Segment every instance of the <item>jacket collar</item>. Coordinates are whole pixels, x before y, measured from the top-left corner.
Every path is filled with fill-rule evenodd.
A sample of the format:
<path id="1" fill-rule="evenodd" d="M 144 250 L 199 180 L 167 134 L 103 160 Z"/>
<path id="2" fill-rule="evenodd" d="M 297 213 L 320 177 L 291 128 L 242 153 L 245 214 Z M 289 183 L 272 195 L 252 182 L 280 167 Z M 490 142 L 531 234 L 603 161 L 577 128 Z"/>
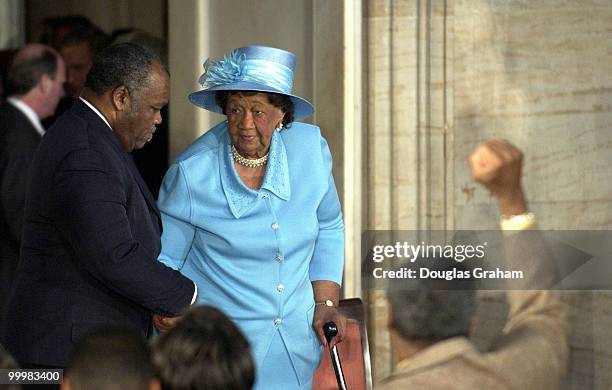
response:
<path id="1" fill-rule="evenodd" d="M 291 194 L 288 164 L 286 150 L 281 136 L 279 132 L 275 131 L 271 139 L 270 152 L 264 177 L 260 190 L 256 191 L 246 187 L 237 174 L 233 161 L 231 150 L 231 142 L 228 133 L 226 129 L 224 138 L 219 155 L 219 164 L 223 189 L 231 211 L 235 218 L 239 218 L 252 207 L 254 203 L 258 198 L 260 193 L 266 190 L 272 193 L 282 200 L 289 201 Z"/>
<path id="2" fill-rule="evenodd" d="M 40 119 L 33 109 L 21 100 L 14 97 L 8 97 L 7 102 L 20 112 L 26 117 L 41 138 L 43 135 L 44 137 L 45 131 L 41 123 Z"/>
<path id="3" fill-rule="evenodd" d="M 107 120 L 99 110 L 90 102 L 84 98 L 83 97 L 79 97 L 78 99 L 90 108 L 94 113 L 98 115 L 109 128 L 113 131 L 114 131 L 111 126 Z"/>

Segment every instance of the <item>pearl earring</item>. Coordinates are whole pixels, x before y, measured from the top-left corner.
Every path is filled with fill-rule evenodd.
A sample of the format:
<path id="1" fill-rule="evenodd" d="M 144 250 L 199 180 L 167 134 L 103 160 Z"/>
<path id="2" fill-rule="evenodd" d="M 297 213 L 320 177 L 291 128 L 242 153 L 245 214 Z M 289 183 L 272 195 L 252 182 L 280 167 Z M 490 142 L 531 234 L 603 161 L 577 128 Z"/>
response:
<path id="1" fill-rule="evenodd" d="M 282 121 L 281 123 L 279 123 L 277 127 L 276 126 L 275 130 L 278 131 L 282 130 L 283 126 L 283 125 Z"/>

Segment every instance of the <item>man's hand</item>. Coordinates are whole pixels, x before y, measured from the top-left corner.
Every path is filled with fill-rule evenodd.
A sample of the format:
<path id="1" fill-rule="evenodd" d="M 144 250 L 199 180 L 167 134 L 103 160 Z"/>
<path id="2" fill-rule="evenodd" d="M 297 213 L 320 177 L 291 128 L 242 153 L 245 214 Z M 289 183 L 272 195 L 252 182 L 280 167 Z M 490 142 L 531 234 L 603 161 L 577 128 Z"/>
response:
<path id="1" fill-rule="evenodd" d="M 494 139 L 485 141 L 478 145 L 468 158 L 468 160 L 472 175 L 476 181 L 480 183 L 486 188 L 496 197 L 502 214 L 507 215 L 518 215 L 527 212 L 527 207 L 521 186 L 522 152 L 506 140 Z"/>
<path id="2" fill-rule="evenodd" d="M 164 317 L 154 313 L 153 318 L 153 322 L 157 330 L 161 332 L 165 332 L 175 326 L 177 322 L 181 319 L 181 316 L 173 317 Z"/>
<path id="3" fill-rule="evenodd" d="M 337 308 L 319 305 L 321 306 L 316 306 L 313 321 L 313 326 L 323 346 L 327 344 L 323 329 L 323 325 L 332 320 L 337 326 L 338 333 L 331 341 L 330 349 L 343 340 L 346 326 L 346 317 L 338 313 Z"/>

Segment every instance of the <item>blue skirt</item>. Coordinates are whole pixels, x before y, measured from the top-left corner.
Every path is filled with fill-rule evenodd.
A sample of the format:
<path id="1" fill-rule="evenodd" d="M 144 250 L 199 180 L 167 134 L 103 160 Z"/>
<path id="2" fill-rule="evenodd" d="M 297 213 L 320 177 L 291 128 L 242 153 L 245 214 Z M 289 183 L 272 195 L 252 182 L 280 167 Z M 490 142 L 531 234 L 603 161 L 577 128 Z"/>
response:
<path id="1" fill-rule="evenodd" d="M 287 349 L 278 330 L 274 335 L 269 349 L 260 368 L 256 373 L 256 382 L 254 390 L 310 390 L 312 387 L 312 378 L 300 387 L 297 375 L 292 363 Z"/>

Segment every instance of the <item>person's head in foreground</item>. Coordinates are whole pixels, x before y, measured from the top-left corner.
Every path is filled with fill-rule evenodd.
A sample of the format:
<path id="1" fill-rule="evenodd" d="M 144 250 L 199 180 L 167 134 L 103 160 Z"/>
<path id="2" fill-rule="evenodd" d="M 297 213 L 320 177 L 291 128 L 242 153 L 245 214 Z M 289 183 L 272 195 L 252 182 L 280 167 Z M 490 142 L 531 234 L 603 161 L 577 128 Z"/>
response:
<path id="1" fill-rule="evenodd" d="M 159 382 L 156 378 L 150 357 L 150 350 L 146 341 L 142 336 L 132 330 L 115 327 L 101 329 L 83 337 L 75 346 L 71 354 L 67 368 L 64 374 L 64 379 L 61 390 L 159 390 L 160 386 Z"/>
<path id="2" fill-rule="evenodd" d="M 14 359 L 0 343 L 0 369 L 18 369 L 19 367 Z M 0 388 L 4 390 L 18 390 L 22 387 L 18 385 L 4 385 L 0 387 Z"/>
<path id="3" fill-rule="evenodd" d="M 63 86 L 66 72 L 64 62 L 58 53 L 50 47 L 42 44 L 29 44 L 20 49 L 15 55 L 7 72 L 6 91 L 7 95 L 21 100 L 35 112 L 39 119 L 43 119 L 53 114 L 60 100 L 64 95 Z"/>
<path id="4" fill-rule="evenodd" d="M 255 375 L 254 363 L 251 356 L 249 344 L 238 328 L 227 316 L 217 309 L 209 306 L 196 306 L 188 311 L 178 323 L 173 328 L 159 336 L 155 343 L 153 351 L 153 361 L 164 390 L 242 390 L 251 389 L 254 383 Z"/>
<path id="5" fill-rule="evenodd" d="M 432 279 L 391 279 L 387 293 L 387 298 L 389 302 L 389 317 L 388 324 L 393 342 L 396 347 L 397 361 L 410 357 L 418 351 L 436 343 L 455 337 L 468 337 L 471 331 L 472 319 L 476 306 L 476 300 L 473 281 L 467 280 L 462 282 Z M 446 263 L 450 267 L 456 268 L 460 271 L 464 270 L 463 266 Z"/>
<path id="6" fill-rule="evenodd" d="M 189 100 L 195 105 L 211 111 L 226 115 L 229 135 L 233 148 L 234 158 L 249 167 L 249 159 L 254 166 L 264 166 L 274 131 L 290 126 L 293 120 L 308 117 L 314 112 L 312 105 L 304 99 L 291 94 L 295 57 L 292 53 L 276 48 L 261 46 L 249 46 L 236 49 L 219 61 L 207 60 L 204 66 L 204 73 L 199 80 L 204 89 L 189 95 Z"/>
<path id="7" fill-rule="evenodd" d="M 103 114 L 127 151 L 141 148 L 152 138 L 157 126 L 162 123 L 161 110 L 169 101 L 169 75 L 158 56 L 149 49 L 134 43 L 123 43 L 108 47 L 100 52 L 96 57 L 87 77 L 82 97 L 96 106 Z"/>

